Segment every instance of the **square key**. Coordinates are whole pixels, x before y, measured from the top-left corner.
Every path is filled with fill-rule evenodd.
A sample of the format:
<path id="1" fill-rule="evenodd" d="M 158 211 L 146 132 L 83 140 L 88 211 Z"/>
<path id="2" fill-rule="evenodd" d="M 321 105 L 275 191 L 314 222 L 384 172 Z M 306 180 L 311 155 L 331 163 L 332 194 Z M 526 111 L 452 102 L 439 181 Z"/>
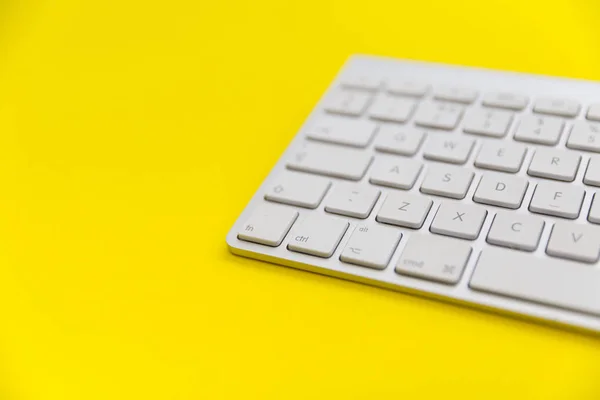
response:
<path id="1" fill-rule="evenodd" d="M 326 212 L 364 219 L 368 217 L 372 210 L 380 195 L 380 191 L 374 188 L 340 184 L 334 187 L 332 192 L 326 201 L 325 210 Z"/>
<path id="2" fill-rule="evenodd" d="M 238 233 L 238 239 L 274 247 L 279 246 L 298 217 L 298 212 L 292 209 L 280 206 L 266 204 L 257 208 L 246 222 Z"/>
<path id="3" fill-rule="evenodd" d="M 340 257 L 341 261 L 376 269 L 385 269 L 389 262 L 399 242 L 402 235 L 398 229 L 374 224 L 359 224 L 354 231 L 352 235 Z"/>
<path id="4" fill-rule="evenodd" d="M 402 155 L 408 156 L 412 156 L 417 153 L 426 135 L 425 131 L 406 126 L 402 126 L 384 125 L 379 128 L 375 144 L 375 148 L 377 151 Z"/>
<path id="5" fill-rule="evenodd" d="M 413 187 L 422 169 L 423 165 L 417 160 L 398 157 L 390 157 L 380 156 L 376 160 L 372 169 L 369 182 L 373 184 L 407 190 Z"/>
<path id="6" fill-rule="evenodd" d="M 474 175 L 471 171 L 455 167 L 443 167 L 431 165 L 420 188 L 421 192 L 440 196 L 458 199 L 462 199 L 466 196 Z"/>
<path id="7" fill-rule="evenodd" d="M 348 227 L 348 222 L 340 219 L 318 215 L 309 215 L 292 230 L 287 248 L 292 251 L 298 252 L 325 258 L 331 257 L 335 251 L 346 231 Z"/>
<path id="8" fill-rule="evenodd" d="M 478 205 L 462 204 L 445 202 L 441 204 L 437 212 L 430 228 L 431 232 L 463 239 L 473 240 L 477 238 L 487 214 L 486 209 Z"/>
<path id="9" fill-rule="evenodd" d="M 376 220 L 379 222 L 417 229 L 421 228 L 431 208 L 433 202 L 424 196 L 407 193 L 389 193 L 377 215 Z"/>
<path id="10" fill-rule="evenodd" d="M 560 139 L 564 126 L 564 121 L 558 118 L 550 117 L 539 117 L 531 115 L 523 116 L 517 128 L 514 139 L 518 141 L 533 143 L 548 145 L 556 145 Z"/>

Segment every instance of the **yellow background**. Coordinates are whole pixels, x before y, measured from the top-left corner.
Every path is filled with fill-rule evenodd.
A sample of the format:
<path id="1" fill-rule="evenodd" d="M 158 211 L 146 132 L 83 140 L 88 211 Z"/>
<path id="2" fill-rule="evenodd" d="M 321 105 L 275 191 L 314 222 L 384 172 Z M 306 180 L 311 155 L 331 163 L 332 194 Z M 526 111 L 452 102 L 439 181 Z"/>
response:
<path id="1" fill-rule="evenodd" d="M 600 6 L 596 0 L 462 1 L 246 1 L 5 0 L 0 3 L 0 399 L 306 399 L 321 398 L 600 399 L 600 344 L 599 339 L 231 256 L 226 249 L 225 234 L 349 54 L 367 53 L 600 80 Z"/>

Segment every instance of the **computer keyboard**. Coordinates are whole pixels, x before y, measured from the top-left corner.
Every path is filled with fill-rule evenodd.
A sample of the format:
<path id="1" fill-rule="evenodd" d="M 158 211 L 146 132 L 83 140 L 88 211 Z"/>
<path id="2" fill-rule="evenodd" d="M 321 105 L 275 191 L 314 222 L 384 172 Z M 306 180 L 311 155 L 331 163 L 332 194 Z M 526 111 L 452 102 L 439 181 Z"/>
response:
<path id="1" fill-rule="evenodd" d="M 600 195 L 594 195 L 600 184 L 600 83 L 355 55 L 344 66 L 232 228 L 226 239 L 230 249 L 235 254 L 388 288 L 519 315 L 600 333 Z"/>

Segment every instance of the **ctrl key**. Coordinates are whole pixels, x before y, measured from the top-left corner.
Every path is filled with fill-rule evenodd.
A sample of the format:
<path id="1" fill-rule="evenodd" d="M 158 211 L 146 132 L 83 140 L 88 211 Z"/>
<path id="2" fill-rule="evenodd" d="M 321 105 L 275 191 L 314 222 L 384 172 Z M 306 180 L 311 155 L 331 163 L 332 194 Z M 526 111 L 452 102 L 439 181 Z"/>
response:
<path id="1" fill-rule="evenodd" d="M 274 247 L 279 246 L 298 217 L 298 211 L 281 206 L 269 205 L 263 205 L 257 208 L 238 233 L 238 239 Z"/>
<path id="2" fill-rule="evenodd" d="M 415 234 L 410 237 L 396 266 L 396 271 L 398 274 L 407 275 L 448 284 L 456 284 L 460 279 L 471 253 L 471 247 L 468 243 L 454 239 L 426 236 Z"/>
<path id="3" fill-rule="evenodd" d="M 343 220 L 325 216 L 313 215 L 309 215 L 294 228 L 289 239 L 288 249 L 291 251 L 302 253 L 324 258 L 328 258 L 332 256 L 338 246 L 348 227 L 349 223 Z"/>

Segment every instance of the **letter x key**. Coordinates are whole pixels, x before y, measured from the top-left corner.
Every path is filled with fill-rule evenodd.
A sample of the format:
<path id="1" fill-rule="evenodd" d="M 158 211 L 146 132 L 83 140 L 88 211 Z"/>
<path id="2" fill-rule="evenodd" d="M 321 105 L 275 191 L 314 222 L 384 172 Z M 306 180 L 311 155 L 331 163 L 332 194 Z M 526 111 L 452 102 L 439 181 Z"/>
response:
<path id="1" fill-rule="evenodd" d="M 483 207 L 475 205 L 469 205 L 449 203 L 442 203 L 434 219 L 430 229 L 434 233 L 466 239 L 474 240 L 478 236 L 486 216 L 488 212 Z"/>

